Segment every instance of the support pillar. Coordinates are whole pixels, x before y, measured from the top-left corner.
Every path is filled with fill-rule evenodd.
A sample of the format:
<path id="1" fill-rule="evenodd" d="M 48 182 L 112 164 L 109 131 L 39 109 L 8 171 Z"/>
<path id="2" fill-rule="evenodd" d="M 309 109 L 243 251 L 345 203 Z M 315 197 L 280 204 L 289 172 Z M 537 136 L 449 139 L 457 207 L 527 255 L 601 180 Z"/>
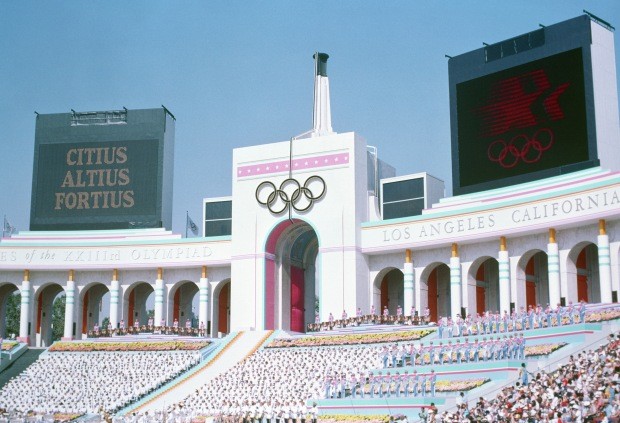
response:
<path id="1" fill-rule="evenodd" d="M 157 278 L 155 282 L 154 294 L 154 325 L 158 327 L 161 323 L 162 318 L 164 318 L 163 308 L 164 304 L 164 293 L 163 272 L 163 268 L 157 268 Z"/>
<path id="2" fill-rule="evenodd" d="M 461 298 L 461 286 L 462 282 L 461 275 L 461 269 L 460 258 L 458 255 L 458 247 L 456 243 L 452 243 L 452 255 L 450 261 L 450 285 L 451 307 L 451 314 L 453 318 L 456 318 L 457 314 L 460 314 L 462 305 Z"/>
<path id="3" fill-rule="evenodd" d="M 64 331 L 63 340 L 73 340 L 73 325 L 74 321 L 75 301 L 75 292 L 74 271 L 69 269 L 69 276 L 67 281 L 65 290 L 66 294 L 65 314 L 64 325 Z"/>
<path id="4" fill-rule="evenodd" d="M 404 291 L 403 308 L 403 314 L 408 315 L 411 309 L 414 304 L 414 275 L 413 266 L 410 249 L 405 249 L 405 259 L 403 275 L 404 275 L 403 284 Z"/>
<path id="5" fill-rule="evenodd" d="M 199 324 L 204 323 L 206 329 L 208 319 L 209 290 L 209 285 L 207 275 L 207 266 L 202 266 L 201 277 L 199 283 Z"/>
<path id="6" fill-rule="evenodd" d="M 561 292 L 560 285 L 559 249 L 556 240 L 556 232 L 554 228 L 549 228 L 549 242 L 547 246 L 548 264 L 548 274 L 549 296 L 549 304 L 553 306 L 560 303 Z"/>
<path id="7" fill-rule="evenodd" d="M 118 316 L 119 302 L 120 288 L 118 278 L 118 270 L 113 268 L 113 274 L 111 282 L 110 291 L 110 323 L 113 329 L 117 328 L 119 323 Z"/>
<path id="8" fill-rule="evenodd" d="M 211 338 L 218 338 L 219 320 L 219 316 L 218 314 L 219 310 L 219 300 L 218 296 L 214 295 L 215 290 L 217 286 L 218 282 L 213 282 L 213 281 L 209 283 L 210 287 L 211 297 L 212 300 L 211 305 Z"/>
<path id="9" fill-rule="evenodd" d="M 598 250 L 599 275 L 600 289 L 600 298 L 602 303 L 612 303 L 612 292 L 611 271 L 610 258 L 609 237 L 606 233 L 606 226 L 604 218 L 599 220 Z"/>
<path id="10" fill-rule="evenodd" d="M 499 272 L 499 286 L 500 312 L 506 311 L 510 311 L 510 280 L 509 257 L 506 244 L 506 238 L 502 236 L 500 239 L 500 250 L 498 254 Z"/>
<path id="11" fill-rule="evenodd" d="M 20 291 L 21 295 L 20 314 L 20 325 L 19 336 L 18 340 L 25 343 L 29 344 L 29 320 L 31 304 L 32 299 L 31 296 L 31 287 L 29 279 L 29 270 L 24 270 L 24 276 L 21 287 Z"/>

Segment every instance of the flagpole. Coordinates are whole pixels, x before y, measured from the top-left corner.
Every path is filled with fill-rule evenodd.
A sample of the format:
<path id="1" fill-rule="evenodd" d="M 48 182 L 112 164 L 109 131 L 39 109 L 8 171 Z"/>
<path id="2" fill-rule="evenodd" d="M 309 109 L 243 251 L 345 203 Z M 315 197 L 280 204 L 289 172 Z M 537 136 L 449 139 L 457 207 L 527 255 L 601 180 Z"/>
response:
<path id="1" fill-rule="evenodd" d="M 5 235 L 6 221 L 6 215 L 4 215 L 2 230 L 2 237 L 3 239 Z"/>
<path id="2" fill-rule="evenodd" d="M 187 230 L 189 221 L 188 219 L 189 219 L 188 215 L 188 211 L 186 209 L 186 224 L 185 233 L 185 237 L 186 239 L 188 234 Z"/>

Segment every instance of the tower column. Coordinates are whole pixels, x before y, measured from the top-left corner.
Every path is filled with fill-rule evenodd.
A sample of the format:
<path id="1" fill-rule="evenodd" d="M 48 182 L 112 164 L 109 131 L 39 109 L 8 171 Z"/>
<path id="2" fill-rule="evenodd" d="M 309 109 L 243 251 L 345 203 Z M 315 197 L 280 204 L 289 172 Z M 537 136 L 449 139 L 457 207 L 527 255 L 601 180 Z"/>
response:
<path id="1" fill-rule="evenodd" d="M 20 290 L 21 295 L 20 314 L 20 320 L 19 341 L 29 344 L 29 320 L 31 304 L 32 299 L 31 296 L 31 285 L 29 279 L 29 270 L 24 270 L 24 276 Z"/>
<path id="2" fill-rule="evenodd" d="M 548 264 L 548 274 L 549 296 L 549 304 L 554 306 L 560 302 L 561 293 L 560 284 L 559 249 L 556 240 L 556 232 L 554 228 L 549 228 L 549 242 L 547 246 Z"/>
<path id="3" fill-rule="evenodd" d="M 451 314 L 454 319 L 458 313 L 460 314 L 462 305 L 461 296 L 461 285 L 462 285 L 460 257 L 458 255 L 458 247 L 456 243 L 452 243 L 452 255 L 450 259 L 450 285 L 451 307 Z"/>
<path id="4" fill-rule="evenodd" d="M 414 304 L 414 273 L 412 260 L 411 255 L 411 249 L 405 250 L 405 255 L 403 286 L 404 290 L 403 309 L 403 314 L 407 316 L 410 312 L 411 308 Z"/>
<path id="5" fill-rule="evenodd" d="M 205 327 L 207 326 L 208 316 L 209 292 L 209 285 L 207 275 L 207 267 L 202 265 L 201 277 L 199 283 L 199 324 L 204 323 Z"/>
<path id="6" fill-rule="evenodd" d="M 69 276 L 67 281 L 65 290 L 66 294 L 64 327 L 64 331 L 63 340 L 73 340 L 73 325 L 74 321 L 75 301 L 75 292 L 74 271 L 69 269 Z"/>
<path id="7" fill-rule="evenodd" d="M 155 282 L 154 295 L 154 325 L 159 326 L 164 315 L 163 311 L 164 299 L 163 268 L 157 268 L 157 278 Z"/>
<path id="8" fill-rule="evenodd" d="M 509 257 L 506 245 L 506 238 L 502 236 L 500 239 L 500 250 L 498 254 L 499 272 L 499 285 L 500 313 L 505 310 L 509 311 L 510 303 L 510 278 Z"/>
<path id="9" fill-rule="evenodd" d="M 612 303 L 612 298 L 611 267 L 610 262 L 609 236 L 606 233 L 606 224 L 604 219 L 600 219 L 599 222 L 598 249 L 599 275 L 601 303 Z"/>
<path id="10" fill-rule="evenodd" d="M 113 274 L 110 287 L 110 323 L 113 329 L 116 329 L 118 325 L 118 316 L 119 300 L 120 288 L 118 278 L 118 270 L 113 268 Z"/>

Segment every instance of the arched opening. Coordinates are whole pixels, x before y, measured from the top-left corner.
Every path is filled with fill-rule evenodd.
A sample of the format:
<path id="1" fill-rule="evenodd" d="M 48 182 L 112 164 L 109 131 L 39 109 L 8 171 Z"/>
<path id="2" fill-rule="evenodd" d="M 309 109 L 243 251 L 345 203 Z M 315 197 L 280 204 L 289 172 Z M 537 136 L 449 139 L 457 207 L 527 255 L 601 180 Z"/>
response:
<path id="1" fill-rule="evenodd" d="M 225 334 L 230 333 L 230 282 L 227 282 L 222 288 L 219 293 L 218 298 L 218 331 Z"/>
<path id="2" fill-rule="evenodd" d="M 299 219 L 283 221 L 274 228 L 267 240 L 265 250 L 268 255 L 265 261 L 265 329 L 281 329 L 304 333 L 307 323 L 314 322 L 316 289 L 320 284 L 317 277 L 317 268 L 316 263 L 319 245 L 317 234 L 309 224 Z"/>
<path id="3" fill-rule="evenodd" d="M 439 317 L 444 317 L 451 316 L 450 270 L 448 266 L 444 263 L 435 263 L 428 266 L 423 272 L 421 278 L 422 290 L 426 287 L 427 295 L 427 304 L 430 315 L 430 320 L 434 322 L 438 321 Z"/>
<path id="4" fill-rule="evenodd" d="M 600 289 L 598 254 L 598 248 L 595 244 L 583 242 L 577 245 L 569 252 L 567 266 L 568 272 L 568 291 L 564 297 L 572 301 L 601 302 Z"/>
<path id="5" fill-rule="evenodd" d="M 231 299 L 231 282 L 229 278 L 218 283 L 213 290 L 212 301 L 212 312 L 210 325 L 212 337 L 216 337 L 220 334 L 226 334 L 230 332 L 230 321 Z"/>
<path id="6" fill-rule="evenodd" d="M 51 283 L 41 286 L 34 296 L 35 324 L 35 345 L 39 347 L 49 347 L 53 342 L 61 339 L 64 333 L 65 299 L 65 294 L 62 286 L 56 283 Z M 75 327 L 73 327 L 72 332 L 75 336 Z"/>
<path id="7" fill-rule="evenodd" d="M 198 307 L 198 295 L 199 289 L 197 283 L 186 280 L 176 283 L 170 291 L 168 299 L 168 311 L 167 322 L 171 322 L 178 321 L 180 327 L 198 327 L 197 315 Z M 161 322 L 155 322 L 155 325 L 159 325 Z"/>
<path id="8" fill-rule="evenodd" d="M 19 332 L 21 303 L 21 296 L 18 287 L 12 283 L 7 282 L 5 283 L 0 283 L 0 338 L 8 338 L 12 335 L 19 336 Z"/>
<path id="9" fill-rule="evenodd" d="M 528 310 L 530 306 L 534 308 L 539 304 L 549 304 L 548 271 L 548 257 L 546 253 L 542 251 L 538 251 L 533 254 L 526 262 L 524 270 L 525 276 L 525 298 L 526 302 L 524 307 Z"/>
<path id="10" fill-rule="evenodd" d="M 470 271 L 470 277 L 475 276 L 476 296 L 476 308 L 470 307 L 470 312 L 473 312 L 474 309 L 476 313 L 482 314 L 486 311 L 500 311 L 499 278 L 499 263 L 495 258 L 489 257 L 476 260 L 472 265 Z"/>
<path id="11" fill-rule="evenodd" d="M 148 282 L 136 282 L 127 289 L 124 295 L 123 302 L 123 318 L 126 328 L 132 326 L 137 322 L 141 325 L 146 325 L 149 317 L 153 315 L 154 309 L 152 308 L 154 303 L 154 289 Z"/>
<path id="12" fill-rule="evenodd" d="M 96 323 L 100 328 L 104 329 L 104 318 L 109 319 L 109 299 L 106 304 L 105 309 L 108 315 L 104 316 L 104 297 L 108 294 L 109 290 L 105 284 L 99 282 L 95 282 L 88 285 L 81 290 L 77 318 L 78 328 L 80 326 L 82 337 L 85 337 L 88 332 L 93 330 Z"/>
<path id="13" fill-rule="evenodd" d="M 376 313 L 382 313 L 385 308 L 387 308 L 390 315 L 396 315 L 398 306 L 403 307 L 404 301 L 404 277 L 403 272 L 399 269 L 393 268 L 388 270 L 382 277 L 378 278 L 380 297 L 377 302 L 380 306 Z M 403 309 L 403 315 L 409 312 L 407 309 L 406 313 Z"/>

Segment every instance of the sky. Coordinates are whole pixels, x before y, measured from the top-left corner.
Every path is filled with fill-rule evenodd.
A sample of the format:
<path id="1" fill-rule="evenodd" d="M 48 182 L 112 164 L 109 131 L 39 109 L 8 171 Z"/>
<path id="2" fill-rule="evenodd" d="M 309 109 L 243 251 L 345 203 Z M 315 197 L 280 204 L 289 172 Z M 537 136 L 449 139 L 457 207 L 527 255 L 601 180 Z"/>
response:
<path id="1" fill-rule="evenodd" d="M 580 15 L 584 9 L 620 28 L 620 0 L 480 1 L 363 1 L 178 1 L 134 0 L 40 2 L 0 0 L 0 212 L 19 230 L 28 230 L 29 222 L 34 147 L 35 113 L 153 108 L 163 105 L 176 116 L 173 216 L 173 232 L 185 234 L 185 212 L 201 227 L 202 199 L 232 194 L 232 148 L 283 141 L 312 128 L 314 51 L 330 54 L 327 70 L 330 80 L 332 123 L 335 132 L 357 132 L 378 150 L 380 158 L 395 167 L 398 175 L 427 171 L 451 186 L 450 130 L 447 58 L 524 33 Z M 620 64 L 620 43 L 616 32 L 616 62 Z"/>

